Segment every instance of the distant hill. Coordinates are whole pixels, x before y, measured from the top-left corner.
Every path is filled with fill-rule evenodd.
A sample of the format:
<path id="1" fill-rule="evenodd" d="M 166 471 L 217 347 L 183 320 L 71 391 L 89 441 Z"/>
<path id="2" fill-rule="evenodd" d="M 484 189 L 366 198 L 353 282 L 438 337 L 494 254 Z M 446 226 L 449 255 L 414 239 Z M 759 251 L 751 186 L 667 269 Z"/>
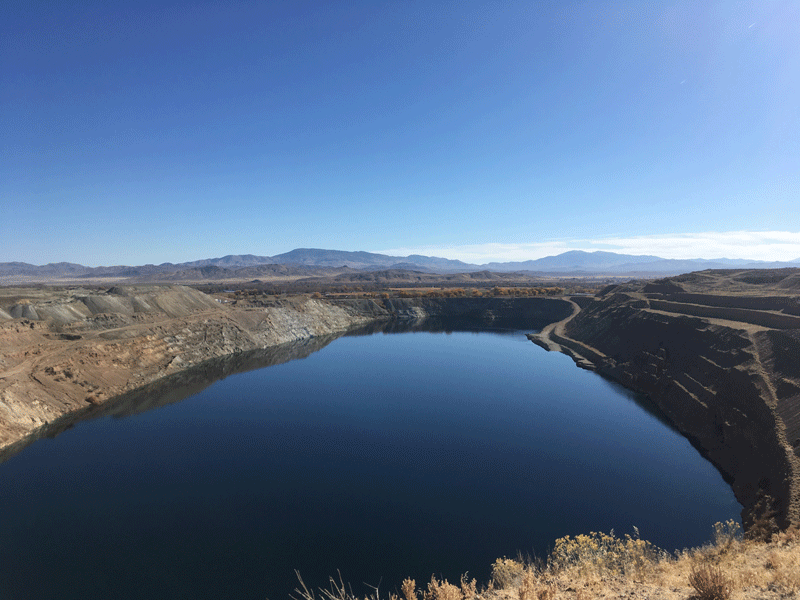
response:
<path id="1" fill-rule="evenodd" d="M 800 266 L 800 259 L 784 262 L 772 262 L 735 259 L 705 259 L 677 260 L 648 255 L 632 255 L 601 251 L 571 251 L 534 260 L 510 262 L 494 262 L 483 265 L 470 264 L 457 260 L 419 255 L 401 257 L 361 251 L 356 252 L 307 248 L 299 248 L 277 256 L 231 255 L 176 264 L 164 263 L 157 265 L 88 267 L 73 263 L 61 262 L 38 266 L 22 262 L 0 263 L 0 284 L 32 282 L 108 279 L 143 281 L 188 281 L 206 279 L 215 280 L 266 277 L 330 277 L 354 271 L 412 271 L 443 274 L 470 273 L 489 271 L 497 273 L 524 272 L 528 274 L 563 275 L 606 275 L 640 277 L 670 276 L 706 269 L 762 269 Z"/>
<path id="2" fill-rule="evenodd" d="M 265 264 L 235 268 L 226 268 L 214 265 L 192 267 L 173 272 L 161 273 L 150 276 L 137 277 L 136 279 L 143 282 L 150 281 L 176 282 L 238 280 L 288 278 L 333 277 L 345 273 L 361 273 L 347 267 L 337 268 L 291 265 Z"/>
<path id="3" fill-rule="evenodd" d="M 227 268 L 246 267 L 268 264 L 276 264 L 272 257 L 264 256 L 257 256 L 250 254 L 245 255 L 227 255 L 220 258 L 199 260 L 180 264 L 181 268 L 190 268 L 212 266 Z"/>
<path id="4" fill-rule="evenodd" d="M 520 262 L 490 263 L 483 265 L 486 269 L 498 271 L 519 270 L 553 272 L 553 271 L 564 272 L 606 270 L 626 263 L 633 264 L 646 263 L 661 260 L 660 257 L 643 255 L 642 256 L 618 254 L 604 251 L 587 252 L 583 251 L 568 251 L 558 255 L 545 257 L 540 259 Z"/>
<path id="5" fill-rule="evenodd" d="M 561 254 L 530 261 L 503 263 L 491 263 L 484 265 L 485 268 L 496 271 L 523 270 L 548 273 L 571 274 L 585 273 L 594 274 L 635 275 L 678 274 L 691 271 L 711 269 L 752 268 L 778 268 L 797 265 L 786 262 L 770 262 L 736 259 L 690 259 L 686 260 L 666 259 L 650 255 L 631 255 L 600 251 L 591 252 L 581 251 L 569 251 Z"/>
<path id="6" fill-rule="evenodd" d="M 461 261 L 442 258 L 413 255 L 406 257 L 398 257 L 361 251 L 356 252 L 302 248 L 272 257 L 273 261 L 278 264 L 299 264 L 309 266 L 323 266 L 334 267 L 347 266 L 352 268 L 365 270 L 395 268 L 400 264 L 404 268 L 416 268 L 441 272 L 454 272 L 474 270 L 476 266 L 465 263 Z"/>

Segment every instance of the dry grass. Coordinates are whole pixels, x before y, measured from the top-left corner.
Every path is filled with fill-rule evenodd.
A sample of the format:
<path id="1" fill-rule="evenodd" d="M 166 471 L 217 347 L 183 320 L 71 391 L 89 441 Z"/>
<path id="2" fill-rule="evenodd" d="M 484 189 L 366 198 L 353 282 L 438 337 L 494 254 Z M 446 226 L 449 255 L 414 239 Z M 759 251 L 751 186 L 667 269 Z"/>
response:
<path id="1" fill-rule="evenodd" d="M 463 576 L 457 585 L 435 577 L 423 588 L 418 588 L 414 580 L 406 579 L 400 589 L 400 595 L 388 594 L 387 600 L 544 600 L 610 598 L 674 600 L 771 600 L 800 599 L 800 527 L 775 534 L 769 542 L 744 539 L 737 523 L 731 521 L 715 525 L 713 542 L 701 547 L 670 554 L 639 538 L 638 532 L 619 538 L 613 534 L 595 533 L 557 539 L 553 551 L 545 563 L 534 565 L 518 559 L 499 558 L 492 566 L 492 580 L 481 589 L 475 580 Z M 343 585 L 340 575 L 338 582 L 331 579 L 329 590 L 319 590 L 318 597 L 302 583 L 294 600 L 361 600 Z M 364 600 L 381 600 L 377 589 Z"/>
<path id="2" fill-rule="evenodd" d="M 668 553 L 648 542 L 639 538 L 638 530 L 634 528 L 634 536 L 626 534 L 624 538 L 617 538 L 613 531 L 609 534 L 595 532 L 579 535 L 573 538 L 569 536 L 556 540 L 554 549 L 549 559 L 548 566 L 554 572 L 569 571 L 578 573 L 585 577 L 621 576 L 632 577 L 640 577 L 651 570 L 654 565 L 668 558 Z"/>

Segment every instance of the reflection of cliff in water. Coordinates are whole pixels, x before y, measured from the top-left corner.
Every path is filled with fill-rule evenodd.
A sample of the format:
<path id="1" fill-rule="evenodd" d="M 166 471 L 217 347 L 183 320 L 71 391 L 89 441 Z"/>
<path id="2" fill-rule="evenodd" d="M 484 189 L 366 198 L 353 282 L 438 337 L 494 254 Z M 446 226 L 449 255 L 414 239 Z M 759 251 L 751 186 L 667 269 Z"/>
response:
<path id="1" fill-rule="evenodd" d="M 229 376 L 304 358 L 320 350 L 343 334 L 339 333 L 319 337 L 305 338 L 288 343 L 252 351 L 229 355 L 207 361 L 196 367 L 170 375 L 151 384 L 118 397 L 102 407 L 102 416 L 121 418 L 144 412 L 181 401 L 199 393 L 212 384 Z"/>
<path id="2" fill-rule="evenodd" d="M 200 365 L 167 376 L 96 406 L 89 406 L 85 409 L 65 416 L 44 426 L 28 437 L 0 452 L 0 463 L 15 455 L 37 440 L 45 437 L 52 438 L 71 428 L 80 421 L 102 417 L 123 418 L 179 402 L 197 394 L 214 383 L 229 376 L 304 358 L 322 349 L 341 336 L 361 336 L 379 333 L 396 334 L 416 332 L 437 333 L 463 332 L 517 335 L 524 339 L 523 332 L 530 332 L 532 327 L 547 325 L 532 322 L 530 318 L 524 319 L 509 317 L 478 319 L 471 317 L 434 316 L 420 319 L 390 319 L 371 322 L 364 326 L 341 333 L 303 339 L 284 344 L 209 360 Z M 657 418 L 667 427 L 674 428 L 658 408 L 642 395 L 626 390 L 620 386 L 620 390 L 626 397 Z"/>
<path id="3" fill-rule="evenodd" d="M 178 402 L 197 394 L 215 382 L 232 375 L 304 358 L 323 348 L 342 335 L 342 333 L 311 338 L 307 338 L 284 344 L 209 360 L 200 365 L 169 375 L 149 384 L 117 397 L 99 406 L 88 406 L 84 410 L 69 414 L 44 426 L 32 435 L 0 451 L 0 464 L 12 457 L 37 440 L 43 438 L 53 438 L 81 421 L 107 416 L 121 418 L 137 414 Z"/>
<path id="4" fill-rule="evenodd" d="M 521 332 L 537 331 L 547 325 L 550 321 L 540 323 L 525 319 L 510 317 L 493 318 L 480 320 L 472 317 L 444 316 L 430 316 L 418 319 L 408 318 L 384 320 L 371 322 L 361 327 L 348 331 L 345 335 L 349 336 L 370 335 L 376 333 L 382 333 L 387 334 L 417 332 L 438 333 L 463 332 L 521 335 Z"/>
<path id="5" fill-rule="evenodd" d="M 648 396 L 625 387 L 618 382 L 600 373 L 594 373 L 608 382 L 616 388 L 620 396 L 634 403 L 640 408 L 660 422 L 664 426 L 677 434 L 682 435 L 680 431 Z M 699 450 L 693 443 L 692 445 Z"/>
<path id="6" fill-rule="evenodd" d="M 512 316 L 480 320 L 473 317 L 445 317 L 435 316 L 422 319 L 394 319 L 387 321 L 372 322 L 362 327 L 349 331 L 346 336 L 368 335 L 379 333 L 389 334 L 415 332 L 444 333 L 457 332 L 490 333 L 497 335 L 506 335 L 519 336 L 524 339 L 524 334 L 542 328 L 550 323 L 547 319 L 534 320 Z M 609 377 L 597 374 L 617 389 L 619 394 L 658 420 L 662 425 L 679 434 L 680 432 L 663 412 L 644 394 L 630 390 Z M 588 397 L 587 402 L 592 400 Z"/>

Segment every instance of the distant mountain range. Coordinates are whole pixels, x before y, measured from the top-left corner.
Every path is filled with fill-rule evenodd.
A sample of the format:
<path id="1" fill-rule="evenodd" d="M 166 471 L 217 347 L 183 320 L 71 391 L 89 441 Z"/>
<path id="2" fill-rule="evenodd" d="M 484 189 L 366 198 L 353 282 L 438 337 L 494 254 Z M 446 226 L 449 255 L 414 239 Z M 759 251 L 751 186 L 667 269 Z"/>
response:
<path id="1" fill-rule="evenodd" d="M 171 281 L 206 279 L 255 278 L 260 276 L 329 277 L 354 271 L 397 270 L 421 271 L 431 273 L 465 273 L 477 271 L 490 271 L 502 273 L 525 272 L 532 274 L 568 275 L 666 276 L 707 269 L 752 269 L 800 267 L 800 258 L 793 261 L 773 262 L 733 259 L 705 259 L 677 260 L 648 255 L 632 255 L 598 251 L 593 252 L 571 251 L 534 260 L 515 262 L 494 262 L 483 265 L 471 264 L 456 260 L 418 255 L 399 257 L 376 253 L 302 248 L 274 256 L 233 255 L 176 264 L 164 263 L 160 265 L 89 267 L 73 263 L 52 263 L 40 266 L 19 262 L 0 263 L 0 278 L 26 280 L 121 278 L 136 280 Z"/>

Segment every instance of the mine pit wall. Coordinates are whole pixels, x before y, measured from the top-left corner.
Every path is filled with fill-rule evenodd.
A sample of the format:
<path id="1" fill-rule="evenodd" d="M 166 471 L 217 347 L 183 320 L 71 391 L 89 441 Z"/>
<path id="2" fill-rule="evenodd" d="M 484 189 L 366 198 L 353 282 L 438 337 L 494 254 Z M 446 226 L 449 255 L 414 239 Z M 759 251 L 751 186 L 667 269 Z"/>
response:
<path id="1" fill-rule="evenodd" d="M 272 306 L 257 308 L 231 308 L 187 287 L 171 286 L 167 288 L 138 288 L 112 289 L 106 294 L 74 300 L 24 305 L 37 313 L 57 315 L 59 319 L 9 319 L 0 324 L 0 369 L 7 377 L 0 377 L 0 461 L 6 453 L 2 449 L 18 450 L 34 440 L 58 430 L 51 427 L 69 416 L 91 412 L 92 408 L 114 404 L 119 398 L 175 374 L 227 357 L 341 333 L 381 321 L 421 319 L 431 316 L 463 318 L 491 324 L 508 320 L 534 328 L 569 315 L 568 305 L 561 301 L 542 298 L 475 298 L 324 301 L 306 298 L 279 299 Z"/>
<path id="2" fill-rule="evenodd" d="M 791 331 L 767 331 L 756 334 L 754 339 L 760 354 L 765 373 L 769 376 L 775 396 L 777 413 L 783 422 L 786 430 L 787 441 L 793 448 L 796 455 L 800 456 L 800 329 Z"/>
<path id="3" fill-rule="evenodd" d="M 656 299 L 648 299 L 649 308 L 695 316 L 739 321 L 777 329 L 800 329 L 800 316 L 738 308 L 693 304 Z"/>
<path id="4" fill-rule="evenodd" d="M 680 292 L 671 292 L 664 295 L 665 299 L 676 302 L 730 308 L 749 309 L 763 311 L 779 311 L 800 317 L 800 303 L 796 297 L 790 296 L 736 296 L 717 294 L 707 294 Z"/>
<path id="5" fill-rule="evenodd" d="M 800 390 L 791 381 L 799 376 L 800 332 L 762 331 L 750 335 L 744 330 L 714 325 L 695 317 L 667 315 L 641 310 L 630 299 L 622 298 L 590 302 L 565 328 L 565 336 L 553 335 L 552 339 L 593 361 L 598 372 L 650 397 L 673 423 L 723 473 L 743 507 L 742 517 L 745 530 L 752 531 L 769 525 L 771 518 L 780 529 L 800 522 L 800 492 L 798 488 L 800 440 Z"/>
<path id="6" fill-rule="evenodd" d="M 73 413 L 81 412 L 91 406 L 111 403 L 118 397 L 178 372 L 227 356 L 342 332 L 371 321 L 374 317 L 316 300 L 287 302 L 262 310 L 225 309 L 216 303 L 209 305 L 209 311 L 187 311 L 180 317 L 152 322 L 125 321 L 120 313 L 99 313 L 81 322 L 70 322 L 71 334 L 59 334 L 52 323 L 17 319 L 0 323 L 0 368 L 5 366 L 7 377 L 0 379 L 0 450 L 20 443 L 30 436 L 38 437 L 46 426 Z M 121 327 L 106 329 L 96 327 L 103 317 L 113 324 L 122 319 Z M 191 300 L 199 292 L 177 290 Z"/>
<path id="7" fill-rule="evenodd" d="M 381 306 L 394 318 L 416 318 L 435 317 L 473 321 L 479 324 L 507 324 L 514 327 L 536 329 L 541 328 L 548 324 L 564 319 L 572 313 L 572 306 L 567 302 L 558 298 L 535 297 L 523 298 L 500 298 L 496 297 L 484 298 L 458 297 L 454 298 L 399 298 L 382 300 Z"/>

